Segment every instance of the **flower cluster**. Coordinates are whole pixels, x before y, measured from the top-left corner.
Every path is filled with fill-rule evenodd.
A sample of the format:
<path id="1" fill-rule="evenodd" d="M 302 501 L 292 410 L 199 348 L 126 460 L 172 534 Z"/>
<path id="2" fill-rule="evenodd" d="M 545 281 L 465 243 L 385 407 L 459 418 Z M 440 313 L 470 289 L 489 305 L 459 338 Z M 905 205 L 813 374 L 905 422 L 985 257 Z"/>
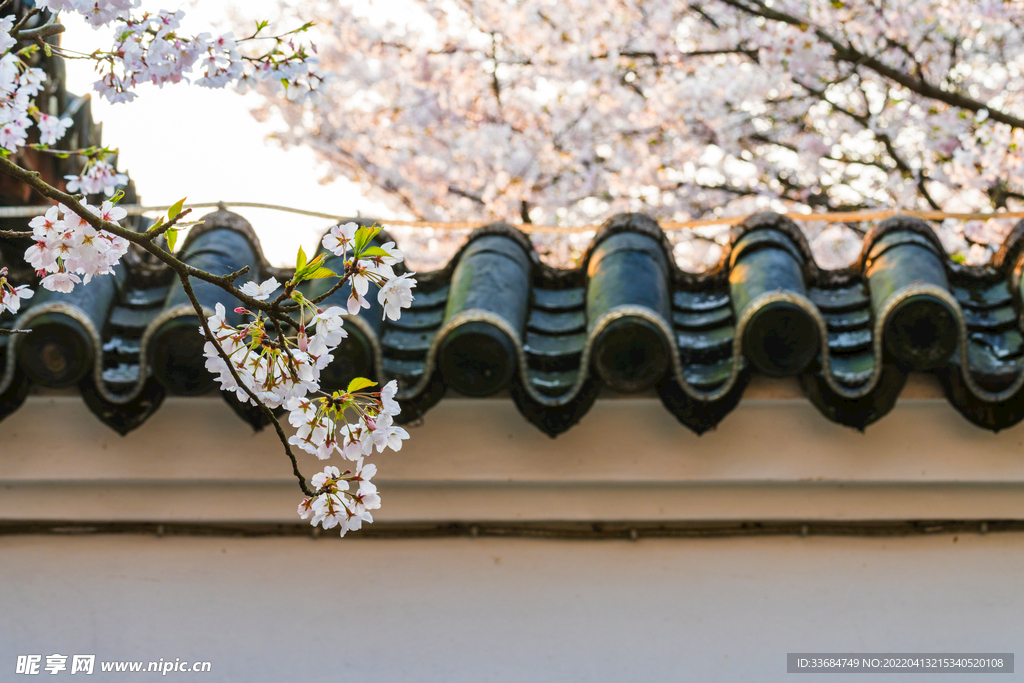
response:
<path id="1" fill-rule="evenodd" d="M 346 261 L 346 268 L 352 269 L 351 288 L 347 303 L 348 313 L 354 315 L 371 305 L 365 297 L 371 283 L 379 285 L 378 301 L 384 309 L 384 316 L 395 320 L 399 319 L 401 308 L 408 308 L 413 300 L 412 289 L 417 283 L 411 276 L 416 273 L 407 273 L 396 277 L 393 267 L 405 257 L 392 241 L 381 246 L 360 250 L 358 258 L 354 256 Z M 348 256 L 348 252 L 356 246 L 356 236 L 360 228 L 355 222 L 336 225 L 322 238 L 322 246 L 335 255 L 344 258 Z"/>
<path id="2" fill-rule="evenodd" d="M 68 192 L 74 193 L 81 192 L 89 195 L 102 193 L 109 197 L 113 195 L 118 186 L 123 185 L 129 181 L 127 175 L 118 173 L 110 163 L 101 158 L 96 158 L 87 161 L 83 174 L 64 176 L 68 182 L 66 186 Z"/>
<path id="3" fill-rule="evenodd" d="M 133 88 L 142 83 L 164 84 L 187 81 L 196 69 L 202 74 L 195 78 L 196 85 L 218 89 L 234 82 L 241 91 L 261 83 L 271 89 L 283 89 L 291 101 L 304 100 L 330 81 L 330 75 L 320 70 L 317 57 L 304 45 L 282 36 L 260 36 L 267 23 L 261 22 L 256 33 L 242 40 L 274 39 L 274 47 L 255 57 L 244 56 L 231 32 L 215 37 L 205 32 L 192 37 L 179 31 L 184 11 L 162 11 L 133 14 L 141 0 L 40 0 L 35 6 L 55 13 L 63 11 L 81 13 L 93 26 L 114 25 L 114 43 L 111 49 L 78 56 L 95 60 L 100 77 L 93 85 L 96 91 L 111 102 L 131 102 L 136 96 Z M 43 112 L 32 103 L 47 77 L 42 69 L 29 67 L 23 59 L 36 48 L 13 52 L 19 41 L 14 33 L 16 15 L 0 17 L 0 148 L 12 153 L 27 145 L 34 118 L 38 128 L 40 146 L 49 146 L 63 138 L 72 120 Z M 88 158 L 81 175 L 67 176 L 69 192 L 102 193 L 109 197 L 128 180 L 100 155 Z M 309 23 L 291 33 L 308 30 Z M 62 55 L 61 48 L 54 45 L 51 50 Z"/>
<path id="4" fill-rule="evenodd" d="M 395 398 L 398 391 L 397 381 L 389 381 L 379 392 L 368 391 L 377 384 L 364 378 L 353 379 L 344 390 L 328 393 L 320 389 L 320 373 L 333 359 L 331 353 L 346 336 L 343 326 L 344 309 L 336 305 L 322 309 L 295 288 L 303 281 L 335 277 L 351 280 L 352 292 L 348 301 L 349 313 L 357 313 L 363 306 L 370 282 L 382 287 L 379 297 L 386 314 L 397 320 L 403 308 L 410 306 L 415 279 L 395 275 L 393 267 L 403 261 L 403 254 L 390 242 L 378 247 L 370 243 L 380 230 L 348 224 L 335 227 L 324 239 L 325 249 L 344 258 L 345 272 L 340 276 L 324 266 L 327 251 L 308 261 L 300 248 L 295 275 L 286 283 L 284 293 L 272 299 L 282 285 L 275 278 L 245 283 L 238 291 L 258 312 L 239 307 L 234 313 L 250 317 L 249 321 L 237 326 L 228 323 L 226 310 L 221 303 L 206 321 L 214 340 L 205 343 L 206 368 L 216 375 L 222 391 L 234 391 L 238 400 L 288 410 L 288 421 L 295 430 L 288 443 L 323 460 L 335 453 L 356 463 L 354 471 L 329 467 L 311 479 L 316 494 L 300 503 L 299 514 L 326 529 L 340 527 L 341 535 L 373 520 L 370 511 L 380 506 L 380 499 L 370 478 L 376 471 L 375 465 L 364 465 L 364 459 L 387 448 L 398 451 L 409 434 L 393 420 L 402 411 Z M 295 337 L 271 333 L 268 327 L 277 318 L 268 318 L 284 300 L 296 303 L 301 317 Z"/>
<path id="5" fill-rule="evenodd" d="M 207 324 L 230 363 L 230 368 L 213 343 L 208 341 L 205 346 L 206 368 L 216 376 L 222 390 L 235 392 L 240 401 L 254 403 L 246 389 L 255 394 L 259 401 L 273 408 L 278 408 L 290 400 L 304 398 L 309 392 L 319 390 L 320 371 L 333 359 L 331 352 L 347 334 L 341 327 L 340 309 L 326 310 L 314 336 L 307 338 L 301 333 L 295 343 L 285 337 L 276 337 L 267 328 L 269 321 L 258 313 L 246 324 L 237 327 L 227 324 L 225 307 L 218 303 L 214 314 L 207 319 Z M 238 308 L 235 313 L 250 314 L 245 308 Z"/>
<path id="6" fill-rule="evenodd" d="M 7 311 L 14 313 L 19 312 L 21 300 L 32 298 L 34 292 L 26 285 L 14 286 L 7 281 L 8 269 L 5 267 L 0 269 L 0 312 Z"/>
<path id="7" fill-rule="evenodd" d="M 349 390 L 311 399 L 293 399 L 284 405 L 289 411 L 289 423 L 298 430 L 289 442 L 322 459 L 328 459 L 334 451 L 351 461 L 371 455 L 375 448 L 378 453 L 387 448 L 397 451 L 401 449 L 403 440 L 409 437 L 407 431 L 393 423 L 393 418 L 400 413 L 400 407 L 394 397 L 397 392 L 397 384 L 393 379 L 379 392 L 371 394 L 361 393 L 357 390 L 374 384 L 367 381 L 350 385 Z M 356 417 L 356 423 L 347 422 L 352 415 Z"/>
<path id="8" fill-rule="evenodd" d="M 43 69 L 27 66 L 22 52 L 11 52 L 18 41 L 10 34 L 14 27 L 15 15 L 0 18 L 0 111 L 0 147 L 13 154 L 27 144 L 32 124 L 36 122 L 40 146 L 51 145 L 62 139 L 73 124 L 72 119 L 48 114 L 40 110 L 33 102 L 40 93 L 47 76 Z M 117 186 L 127 183 L 127 176 L 116 173 L 111 164 L 99 156 L 87 160 L 82 175 L 66 175 L 68 192 L 103 193 L 111 197 Z M 87 5 L 94 9 L 103 3 L 84 3 L 67 0 L 52 0 L 41 3 L 44 9 L 77 7 L 85 13 Z"/>
<path id="9" fill-rule="evenodd" d="M 185 80 L 197 70 L 201 75 L 195 79 L 196 86 L 220 88 L 233 83 L 243 90 L 263 82 L 272 88 L 283 88 L 289 100 L 299 101 L 316 92 L 331 77 L 319 69 L 319 61 L 305 45 L 277 36 L 260 36 L 267 22 L 260 22 L 256 33 L 242 40 L 266 39 L 275 41 L 275 47 L 256 57 L 242 55 L 236 38 L 230 32 L 216 37 L 206 32 L 193 36 L 181 32 L 181 22 L 185 15 L 183 11 L 160 10 L 136 15 L 131 12 L 139 7 L 140 0 L 43 0 L 42 6 L 53 11 L 72 11 L 80 13 L 95 27 L 114 23 L 114 43 L 110 51 L 94 53 L 91 57 L 97 60 L 100 76 L 93 88 L 111 102 L 130 102 L 136 98 L 135 87 L 145 82 L 160 86 Z M 300 32 L 310 28 L 308 24 L 290 33 Z"/>
<path id="10" fill-rule="evenodd" d="M 266 304 L 282 285 L 274 278 L 245 284 L 235 293 L 257 311 L 239 307 L 233 314 L 251 318 L 243 325 L 229 325 L 227 311 L 219 302 L 200 331 L 210 335 L 205 346 L 206 364 L 225 391 L 233 391 L 238 399 L 274 409 L 285 408 L 297 432 L 291 442 L 323 459 L 335 449 L 356 463 L 351 471 L 330 467 L 311 479 L 317 493 L 300 506 L 299 514 L 328 529 L 340 526 L 342 535 L 373 520 L 371 511 L 380 507 L 380 499 L 371 480 L 377 466 L 363 463 L 366 456 L 389 447 L 398 450 L 409 434 L 392 423 L 399 411 L 394 381 L 375 393 L 362 391 L 376 384 L 362 378 L 352 381 L 345 392 L 320 392 L 320 373 L 333 359 L 332 352 L 345 337 L 342 307 L 320 308 L 294 288 L 303 281 L 339 276 L 324 266 L 325 253 L 307 263 L 300 249 L 300 263 L 282 295 Z M 258 22 L 256 33 L 238 41 L 230 34 L 186 36 L 180 30 L 183 11 L 134 14 L 141 0 L 37 0 L 30 14 L 0 16 L 0 147 L 4 156 L 18 152 L 29 142 L 33 120 L 37 125 L 39 142 L 31 147 L 65 158 L 75 154 L 87 160 L 80 174 L 65 176 L 67 192 L 113 196 L 118 186 L 128 181 L 108 160 L 111 149 L 47 150 L 64 136 L 74 121 L 40 110 L 33 102 L 43 91 L 45 71 L 30 66 L 29 59 L 41 49 L 35 44 L 14 52 L 20 40 L 28 41 L 20 29 L 38 10 L 78 12 L 96 27 L 116 23 L 113 50 L 77 56 L 96 61 L 100 77 L 94 88 L 111 102 L 133 101 L 135 85 L 178 83 L 197 70 L 196 85 L 218 89 L 234 82 L 241 91 L 258 84 L 283 89 L 289 101 L 304 101 L 329 81 L 310 49 L 285 37 L 309 29 L 311 23 L 282 36 L 260 36 L 267 23 Z M 41 278 L 43 288 L 66 293 L 97 276 L 109 273 L 128 249 L 130 241 L 90 223 L 124 234 L 110 226 L 128 214 L 115 204 L 121 195 L 96 207 L 84 204 L 75 211 L 60 203 L 29 222 L 34 242 L 23 255 Z M 392 267 L 403 259 L 400 251 L 367 246 L 379 229 L 354 230 L 353 258 L 342 277 L 351 278 L 362 297 L 371 282 L 383 288 L 379 300 L 393 319 L 412 302 L 413 279 L 395 276 Z M 8 269 L 0 267 L 0 312 L 18 313 L 22 302 L 35 294 L 25 285 L 15 286 L 7 280 Z M 173 251 L 183 199 L 150 229 L 166 236 L 169 251 Z M 295 302 L 302 318 L 296 337 L 287 337 L 280 325 L 292 322 L 280 303 Z M 259 57 L 247 57 L 238 49 L 241 42 L 266 38 L 276 42 Z M 35 40 L 55 33 L 47 26 L 33 27 Z M 65 55 L 58 45 L 42 45 L 47 54 Z"/>
<path id="11" fill-rule="evenodd" d="M 74 11 L 83 15 L 93 27 L 98 27 L 104 25 L 116 19 L 123 18 L 140 5 L 141 0 L 37 0 L 36 6 L 53 12 L 64 11 Z"/>
<path id="12" fill-rule="evenodd" d="M 80 216 L 63 205 L 50 207 L 44 215 L 33 218 L 30 223 L 35 243 L 26 250 L 24 257 L 42 278 L 41 285 L 50 291 L 70 292 L 76 283 L 89 282 L 92 277 L 111 273 L 114 266 L 127 251 L 129 242 L 104 230 L 96 230 Z M 99 208 L 84 204 L 88 211 L 106 221 L 115 222 L 125 217 L 128 212 L 106 200 Z"/>
<path id="13" fill-rule="evenodd" d="M 371 479 L 376 472 L 376 464 L 363 464 L 363 458 L 356 461 L 355 469 L 342 472 L 336 467 L 327 466 L 324 471 L 313 476 L 311 482 L 319 494 L 312 498 L 305 499 L 298 505 L 298 514 L 303 520 L 312 516 L 311 525 L 321 524 L 325 530 L 339 526 L 342 538 L 349 531 L 359 530 L 364 522 L 373 523 L 371 511 L 380 507 L 380 497 Z"/>
<path id="14" fill-rule="evenodd" d="M 280 114 L 290 127 L 277 138 L 315 150 L 331 177 L 343 176 L 371 187 L 382 202 L 433 221 L 496 220 L 570 226 L 593 225 L 618 212 L 642 212 L 664 221 L 744 215 L 766 210 L 803 212 L 869 207 L 965 212 L 1024 209 L 1024 124 L 1024 30 L 1020 2 L 964 0 L 716 2 L 589 0 L 479 0 L 449 3 L 410 0 L 373 16 L 350 3 L 321 3 L 320 20 L 333 29 L 318 44 L 321 65 L 338 75 L 318 102 L 295 104 L 270 96 L 259 115 Z M 684 266 L 701 270 L 717 263 L 721 244 L 699 231 L 680 232 L 677 256 Z M 994 253 L 993 244 L 980 246 L 957 226 L 940 229 L 959 255 Z M 418 232 L 420 252 L 457 247 L 461 238 Z M 567 235 L 536 238 L 541 251 L 583 252 Z M 834 229 L 822 236 L 823 253 L 836 244 Z"/>
<path id="15" fill-rule="evenodd" d="M 18 56 L 8 53 L 0 57 L 0 147 L 10 152 L 15 152 L 26 143 L 33 115 L 40 116 L 32 101 L 41 91 L 46 75 L 42 69 L 26 66 Z M 41 130 L 41 135 L 53 140 L 59 139 L 66 128 L 67 119 L 57 119 L 57 126 L 47 118 L 47 127 Z M 3 30 L 8 21 L 0 20 L 0 38 L 10 35 Z M 9 49 L 13 43 L 8 40 L 0 40 Z"/>

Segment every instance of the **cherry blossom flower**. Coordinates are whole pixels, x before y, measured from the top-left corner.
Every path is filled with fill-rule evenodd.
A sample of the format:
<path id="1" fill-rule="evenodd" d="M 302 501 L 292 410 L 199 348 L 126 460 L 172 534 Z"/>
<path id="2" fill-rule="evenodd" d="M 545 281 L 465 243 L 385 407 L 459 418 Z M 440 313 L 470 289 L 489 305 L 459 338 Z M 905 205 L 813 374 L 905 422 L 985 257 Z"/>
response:
<path id="1" fill-rule="evenodd" d="M 123 219 L 127 216 L 127 210 L 121 207 L 113 205 L 111 201 L 104 201 L 101 205 L 100 209 L 94 213 L 104 220 L 110 222 L 117 222 Z"/>
<path id="2" fill-rule="evenodd" d="M 95 194 L 102 193 L 109 197 L 113 195 L 118 186 L 128 183 L 128 177 L 115 171 L 112 165 L 103 160 L 93 160 L 87 167 L 86 171 L 82 174 L 77 176 L 71 175 L 64 177 L 68 180 L 67 191 L 73 193 L 81 191 L 87 194 Z"/>
<path id="3" fill-rule="evenodd" d="M 311 318 L 311 323 L 316 325 L 317 335 L 322 338 L 327 345 L 332 346 L 337 346 L 343 338 L 348 336 L 346 331 L 342 328 L 344 320 L 343 321 L 344 310 L 337 306 L 333 306 L 319 312 Z"/>
<path id="4" fill-rule="evenodd" d="M 21 300 L 32 298 L 35 294 L 26 284 L 7 290 L 6 293 L 0 291 L 0 305 L 13 313 L 17 313 L 20 307 Z"/>
<path id="5" fill-rule="evenodd" d="M 381 413 L 376 420 L 374 424 L 374 428 L 371 433 L 373 443 L 376 448 L 378 453 L 383 451 L 386 448 L 390 448 L 395 451 L 399 451 L 402 446 L 402 441 L 409 438 L 408 432 L 402 428 L 394 425 L 393 420 L 391 415 L 387 413 Z"/>
<path id="6" fill-rule="evenodd" d="M 370 306 L 369 302 L 363 295 L 359 293 L 354 285 L 347 300 L 347 310 L 350 315 L 356 315 L 362 309 L 368 309 Z"/>
<path id="7" fill-rule="evenodd" d="M 13 121 L 0 125 L 0 146 L 10 152 L 16 152 L 20 147 L 24 145 L 27 137 L 27 129 L 23 122 L 19 121 Z"/>
<path id="8" fill-rule="evenodd" d="M 400 414 L 401 410 L 400 406 L 394 398 L 398 391 L 397 380 L 391 380 L 385 385 L 380 394 L 383 412 L 393 416 Z"/>
<path id="9" fill-rule="evenodd" d="M 334 482 L 340 479 L 341 474 L 338 468 L 333 466 L 326 466 L 322 473 L 318 473 L 312 477 L 310 482 L 313 487 L 317 489 L 321 488 L 329 482 Z M 348 488 L 347 482 L 344 482 L 344 489 Z"/>
<path id="10" fill-rule="evenodd" d="M 17 42 L 15 38 L 9 33 L 13 29 L 16 17 L 12 14 L 4 17 L 0 18 L 0 53 L 6 52 L 11 48 L 15 46 Z"/>
<path id="11" fill-rule="evenodd" d="M 351 248 L 358 225 L 352 221 L 341 225 L 337 225 L 331 228 L 329 232 L 322 238 L 322 244 L 324 248 L 330 251 L 337 256 L 344 256 L 349 248 Z"/>
<path id="12" fill-rule="evenodd" d="M 35 237 L 40 238 L 54 234 L 62 228 L 64 224 L 60 221 L 59 214 L 61 209 L 57 206 L 51 206 L 43 215 L 37 216 L 31 219 L 28 226 L 33 229 Z"/>
<path id="13" fill-rule="evenodd" d="M 265 301 L 280 287 L 280 283 L 273 276 L 258 285 L 252 281 L 243 284 L 240 290 L 245 294 L 259 301 Z"/>
<path id="14" fill-rule="evenodd" d="M 47 290 L 65 293 L 71 292 L 76 284 L 81 283 L 81 279 L 73 273 L 63 272 L 58 272 L 47 276 L 42 279 L 40 284 Z"/>
<path id="15" fill-rule="evenodd" d="M 40 143 L 47 145 L 52 144 L 63 137 L 66 131 L 73 123 L 72 119 L 66 117 L 62 118 L 45 114 L 41 114 L 38 126 L 40 133 Z"/>
<path id="16" fill-rule="evenodd" d="M 7 311 L 13 313 L 17 313 L 20 308 L 21 301 L 33 297 L 34 293 L 27 285 L 13 286 L 8 282 L 7 277 L 8 271 L 6 267 L 0 269 L 0 312 Z"/>
<path id="17" fill-rule="evenodd" d="M 393 320 L 399 320 L 401 313 L 401 309 L 410 307 L 413 300 L 412 288 L 416 285 L 416 280 L 410 278 L 416 273 L 409 273 L 391 279 L 378 291 L 378 300 L 384 309 L 384 316 Z"/>

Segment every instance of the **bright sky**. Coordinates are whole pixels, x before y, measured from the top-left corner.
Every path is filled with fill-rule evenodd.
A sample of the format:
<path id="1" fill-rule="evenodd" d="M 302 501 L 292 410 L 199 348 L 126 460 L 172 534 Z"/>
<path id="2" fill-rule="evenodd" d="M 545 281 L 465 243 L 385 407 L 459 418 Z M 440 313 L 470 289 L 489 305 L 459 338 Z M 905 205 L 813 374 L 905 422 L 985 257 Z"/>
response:
<path id="1" fill-rule="evenodd" d="M 258 123 L 248 111 L 259 101 L 254 95 L 243 96 L 230 89 L 213 90 L 180 83 L 160 89 L 150 85 L 140 86 L 134 103 L 111 105 L 93 94 L 92 107 L 94 119 L 103 123 L 103 142 L 120 150 L 119 169 L 130 174 L 145 205 L 167 205 L 187 195 L 189 202 L 248 201 L 283 205 L 340 215 L 371 215 L 375 217 L 394 217 L 393 213 L 364 197 L 359 186 L 343 179 L 323 186 L 318 182 L 323 172 L 310 150 L 302 148 L 285 150 L 266 137 L 282 127 L 272 122 Z M 268 258 L 277 265 L 292 265 L 300 243 L 309 250 L 331 221 L 275 211 L 245 208 L 236 210 L 256 228 Z M 278 14 L 274 0 L 247 0 L 241 5 L 222 0 L 180 4 L 186 13 L 182 28 L 191 33 L 227 30 L 229 11 L 234 7 L 245 16 L 275 20 Z M 62 21 L 68 27 L 62 38 L 63 46 L 87 53 L 112 45 L 112 28 L 94 29 L 71 13 L 62 13 Z M 76 94 L 91 93 L 95 75 L 89 60 L 67 60 L 67 89 Z M 177 9 L 173 0 L 159 3 L 144 2 L 144 9 Z"/>

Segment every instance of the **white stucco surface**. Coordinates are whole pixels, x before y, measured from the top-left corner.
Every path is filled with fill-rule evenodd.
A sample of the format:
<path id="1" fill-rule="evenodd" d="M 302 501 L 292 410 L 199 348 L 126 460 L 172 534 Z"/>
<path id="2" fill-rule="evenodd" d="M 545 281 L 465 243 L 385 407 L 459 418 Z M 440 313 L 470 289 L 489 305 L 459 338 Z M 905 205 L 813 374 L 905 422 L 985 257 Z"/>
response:
<path id="1" fill-rule="evenodd" d="M 408 540 L 267 538 L 257 539 L 130 536 L 0 536 L 0 680 L 33 680 L 13 673 L 17 654 L 96 654 L 98 660 L 209 660 L 210 674 L 168 674 L 168 679 L 219 681 L 404 681 L 541 683 L 547 681 L 775 681 L 795 678 L 785 673 L 787 651 L 1014 652 L 1024 640 L 1024 534 L 994 534 L 881 539 L 808 537 L 586 541 L 469 538 Z M 1018 680 L 1015 676 L 871 675 L 868 681 Z M 156 680 L 158 673 L 97 674 L 84 680 Z M 848 676 L 796 676 L 795 681 L 850 680 Z"/>
<path id="2" fill-rule="evenodd" d="M 700 437 L 678 423 L 656 397 L 598 400 L 579 425 L 553 440 L 524 420 L 510 399 L 445 399 L 410 429 L 411 437 L 401 451 L 374 455 L 383 503 L 377 522 L 574 521 L 1020 519 L 1024 514 L 1024 423 L 994 434 L 970 424 L 943 398 L 901 399 L 891 413 L 863 433 L 829 422 L 805 399 L 745 398 L 717 429 Z M 250 522 L 294 523 L 299 494 L 289 464 L 271 429 L 255 435 L 218 395 L 197 398 L 169 397 L 155 415 L 140 428 L 123 438 L 96 420 L 78 396 L 33 396 L 0 426 L 0 520 L 125 521 L 225 523 Z M 311 456 L 299 453 L 300 466 L 309 476 L 324 465 Z M 60 498 L 61 505 L 38 505 L 48 497 Z"/>

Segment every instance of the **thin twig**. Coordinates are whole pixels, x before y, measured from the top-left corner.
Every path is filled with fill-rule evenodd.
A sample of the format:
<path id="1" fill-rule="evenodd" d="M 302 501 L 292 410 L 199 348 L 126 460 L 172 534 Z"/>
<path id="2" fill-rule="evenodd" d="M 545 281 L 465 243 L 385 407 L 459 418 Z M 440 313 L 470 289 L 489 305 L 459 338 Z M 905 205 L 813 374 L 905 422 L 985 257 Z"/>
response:
<path id="1" fill-rule="evenodd" d="M 139 233 L 123 227 L 116 223 L 104 220 L 85 208 L 76 196 L 60 191 L 42 180 L 39 173 L 26 170 L 4 157 L 0 157 L 0 171 L 26 183 L 45 197 L 63 204 L 97 230 L 104 230 L 139 246 L 167 265 L 176 273 L 180 275 L 184 272 L 193 277 L 219 286 L 247 305 L 249 309 L 272 313 L 272 307 L 247 295 L 233 285 L 234 279 L 249 271 L 248 266 L 232 274 L 220 276 L 209 273 L 193 267 L 182 261 L 169 252 L 152 243 L 147 237 L 146 233 Z M 295 322 L 287 318 L 289 324 Z M 280 311 L 273 312 L 280 315 Z"/>
<path id="2" fill-rule="evenodd" d="M 191 207 L 182 211 L 173 218 L 156 228 L 143 233 L 149 241 L 152 241 L 172 228 L 183 218 L 192 212 Z"/>
<path id="3" fill-rule="evenodd" d="M 105 230 L 141 247 L 162 261 L 176 273 L 181 281 L 185 292 L 198 316 L 207 339 L 213 343 L 218 353 L 225 362 L 233 378 L 274 426 L 293 468 L 294 473 L 304 494 L 311 496 L 316 494 L 308 486 L 288 443 L 288 438 L 274 414 L 239 377 L 225 352 L 210 330 L 202 306 L 196 298 L 189 279 L 190 276 L 215 284 L 253 308 L 265 311 L 273 320 L 279 318 L 299 327 L 290 317 L 272 309 L 271 307 L 246 295 L 233 286 L 234 279 L 250 271 L 248 266 L 227 275 L 217 276 L 190 266 L 165 250 L 158 247 L 144 234 L 137 233 L 112 222 L 104 220 L 83 207 L 77 197 L 58 190 L 41 179 L 38 172 L 27 171 L 6 158 L 0 157 L 0 171 L 26 183 L 48 198 L 60 202 L 98 230 Z"/>
<path id="4" fill-rule="evenodd" d="M 243 382 L 233 366 L 233 362 L 223 349 L 210 329 L 202 306 L 197 299 L 187 275 L 179 274 L 179 278 L 182 283 L 184 290 L 199 318 L 205 335 L 208 341 L 212 342 L 218 353 L 227 366 L 234 380 L 274 426 L 279 438 L 292 465 L 294 474 L 298 480 L 301 489 L 305 495 L 312 496 L 316 494 L 308 486 L 305 478 L 299 469 L 297 461 L 289 445 L 288 438 L 273 411 L 263 403 L 251 389 Z"/>
<path id="5" fill-rule="evenodd" d="M 757 0 L 721 0 L 723 3 L 747 13 L 767 19 L 800 27 L 809 27 L 820 40 L 832 47 L 836 59 L 844 62 L 860 64 L 920 95 L 963 109 L 975 112 L 987 110 L 990 118 L 994 121 L 1007 124 L 1014 128 L 1024 128 L 1024 120 L 956 91 L 945 91 L 939 86 L 896 69 L 858 50 L 851 45 L 838 40 L 822 28 L 805 19 L 771 8 Z"/>

